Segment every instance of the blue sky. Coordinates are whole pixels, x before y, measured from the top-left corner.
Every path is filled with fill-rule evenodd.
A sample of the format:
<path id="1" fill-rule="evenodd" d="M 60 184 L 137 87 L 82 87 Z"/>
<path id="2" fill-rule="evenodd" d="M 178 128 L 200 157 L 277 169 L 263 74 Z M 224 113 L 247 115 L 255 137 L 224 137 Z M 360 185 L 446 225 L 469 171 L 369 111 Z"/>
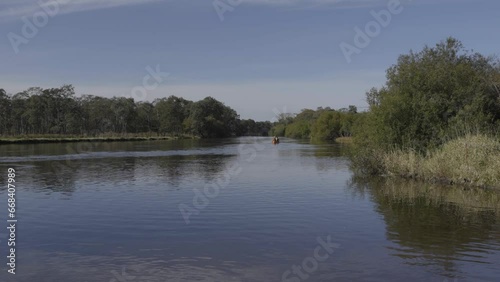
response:
<path id="1" fill-rule="evenodd" d="M 78 94 L 90 94 L 106 96 L 131 96 L 131 90 L 142 85 L 149 66 L 171 74 L 156 87 L 147 90 L 147 100 L 175 95 L 194 100 L 211 95 L 232 107 L 244 118 L 272 120 L 276 111 L 296 112 L 303 108 L 329 107 L 338 108 L 353 105 L 365 108 L 364 93 L 368 88 L 381 86 L 385 81 L 385 70 L 396 61 L 398 56 L 412 49 L 419 50 L 425 45 L 433 45 L 449 36 L 457 37 L 466 47 L 487 55 L 500 54 L 499 18 L 500 1 L 488 0 L 425 0 L 401 1 L 402 12 L 391 15 L 391 21 L 372 38 L 369 44 L 352 57 L 349 64 L 339 46 L 343 41 L 354 46 L 355 26 L 363 30 L 373 18 L 371 11 L 387 10 L 388 3 L 396 0 L 232 0 L 216 0 L 231 6 L 221 22 L 212 0 L 59 0 L 57 13 L 49 16 L 46 24 L 42 23 L 32 38 L 23 37 L 24 17 L 33 23 L 33 16 L 44 11 L 41 6 L 54 0 L 1 0 L 0 8 L 0 87 L 13 94 L 32 86 L 55 87 L 73 83 Z M 12 33 L 24 38 L 23 44 L 16 41 L 18 54 L 12 44 Z"/>

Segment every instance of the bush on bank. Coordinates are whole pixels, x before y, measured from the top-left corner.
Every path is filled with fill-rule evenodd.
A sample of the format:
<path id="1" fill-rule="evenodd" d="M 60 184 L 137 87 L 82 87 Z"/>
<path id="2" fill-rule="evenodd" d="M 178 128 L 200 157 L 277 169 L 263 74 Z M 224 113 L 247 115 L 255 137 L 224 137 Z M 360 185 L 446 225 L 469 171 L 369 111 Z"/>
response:
<path id="1" fill-rule="evenodd" d="M 500 65 L 498 60 L 465 50 L 458 40 L 450 38 L 434 47 L 426 47 L 418 53 L 413 52 L 399 57 L 397 64 L 387 69 L 387 81 L 383 88 L 370 90 L 367 94 L 367 101 L 370 106 L 368 113 L 356 123 L 354 133 L 358 144 L 385 149 L 394 148 L 411 148 L 421 152 L 437 147 L 449 140 L 451 136 L 456 137 L 458 132 L 468 132 L 472 129 L 482 132 L 491 132 L 500 128 Z"/>
<path id="2" fill-rule="evenodd" d="M 500 130 L 500 65 L 498 60 L 465 50 L 457 39 L 449 38 L 433 47 L 425 47 L 422 51 L 400 56 L 397 63 L 387 70 L 387 83 L 379 89 L 374 88 L 367 92 L 367 100 L 370 106 L 369 111 L 360 115 L 353 127 L 354 142 L 352 161 L 355 170 L 364 174 L 382 174 L 480 186 L 500 186 L 500 166 L 499 155 L 498 134 L 491 134 Z"/>

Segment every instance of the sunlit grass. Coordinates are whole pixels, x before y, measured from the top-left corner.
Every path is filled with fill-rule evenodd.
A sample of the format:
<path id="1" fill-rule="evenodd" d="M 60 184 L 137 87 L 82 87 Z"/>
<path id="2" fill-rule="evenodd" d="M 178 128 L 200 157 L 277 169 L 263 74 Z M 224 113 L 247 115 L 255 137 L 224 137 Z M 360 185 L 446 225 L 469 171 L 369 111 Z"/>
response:
<path id="1" fill-rule="evenodd" d="M 349 144 L 353 143 L 353 138 L 351 137 L 339 137 L 335 139 L 335 142 L 340 143 Z"/>
<path id="2" fill-rule="evenodd" d="M 424 155 L 418 153 L 412 150 L 393 150 L 383 155 L 381 164 L 382 170 L 385 174 L 407 178 L 423 179 L 435 182 L 441 182 L 453 184 L 464 184 L 483 187 L 500 187 L 500 142 L 495 138 L 484 135 L 468 135 L 446 142 L 443 146 Z"/>

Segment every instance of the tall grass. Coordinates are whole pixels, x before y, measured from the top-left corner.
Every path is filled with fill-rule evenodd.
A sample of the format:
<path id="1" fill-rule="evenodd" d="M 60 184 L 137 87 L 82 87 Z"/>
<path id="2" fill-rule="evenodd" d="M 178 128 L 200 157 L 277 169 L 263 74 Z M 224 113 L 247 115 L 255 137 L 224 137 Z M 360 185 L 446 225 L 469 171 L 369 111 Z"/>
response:
<path id="1" fill-rule="evenodd" d="M 453 184 L 464 184 L 483 187 L 496 187 L 500 188 L 500 141 L 496 138 L 481 134 L 475 135 L 468 135 L 446 142 L 444 145 L 425 154 L 418 153 L 413 150 L 406 150 L 396 149 L 381 154 L 380 158 L 380 172 L 387 175 L 420 179 L 436 182 L 443 182 Z"/>
<path id="2" fill-rule="evenodd" d="M 352 137 L 339 137 L 335 139 L 335 142 L 345 144 L 352 144 L 353 142 L 353 141 Z"/>

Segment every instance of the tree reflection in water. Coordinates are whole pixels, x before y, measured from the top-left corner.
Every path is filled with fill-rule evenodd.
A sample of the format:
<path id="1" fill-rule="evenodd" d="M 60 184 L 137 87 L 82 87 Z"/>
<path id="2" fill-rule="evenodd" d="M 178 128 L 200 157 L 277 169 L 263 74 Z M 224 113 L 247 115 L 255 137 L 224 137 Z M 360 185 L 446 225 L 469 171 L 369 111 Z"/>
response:
<path id="1" fill-rule="evenodd" d="M 376 205 L 376 211 L 382 215 L 386 223 L 386 238 L 396 244 L 388 247 L 395 256 L 402 258 L 405 264 L 434 266 L 438 272 L 457 273 L 458 264 L 462 261 L 481 263 L 486 263 L 485 257 L 500 250 L 500 193 L 496 191 L 441 186 L 412 181 L 377 178 L 366 179 L 353 177 L 348 184 L 354 196 L 359 197 L 369 196 Z M 490 246 L 497 246 L 493 250 Z"/>

